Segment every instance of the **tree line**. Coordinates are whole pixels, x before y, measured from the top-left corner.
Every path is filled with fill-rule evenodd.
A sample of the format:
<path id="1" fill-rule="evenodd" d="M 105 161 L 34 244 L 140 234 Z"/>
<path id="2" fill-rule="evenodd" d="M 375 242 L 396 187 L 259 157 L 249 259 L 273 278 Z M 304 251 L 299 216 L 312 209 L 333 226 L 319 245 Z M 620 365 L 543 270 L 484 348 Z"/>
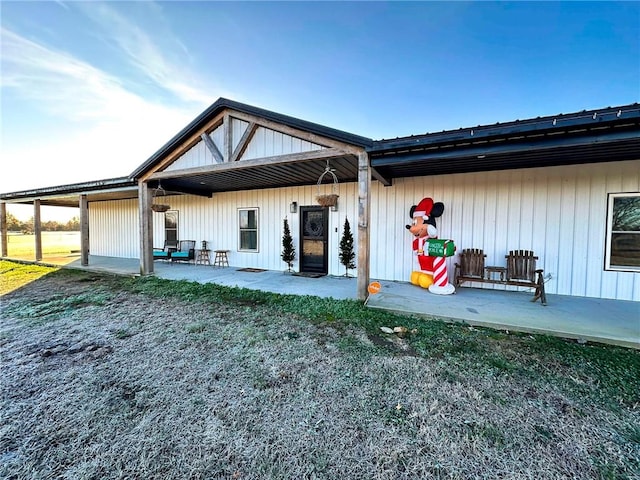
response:
<path id="1" fill-rule="evenodd" d="M 34 218 L 32 217 L 26 221 L 22 221 L 7 211 L 7 230 L 11 232 L 20 232 L 24 234 L 34 234 Z M 61 223 L 57 221 L 41 221 L 41 231 L 80 231 L 80 224 L 78 216 L 71 218 L 67 223 Z"/>

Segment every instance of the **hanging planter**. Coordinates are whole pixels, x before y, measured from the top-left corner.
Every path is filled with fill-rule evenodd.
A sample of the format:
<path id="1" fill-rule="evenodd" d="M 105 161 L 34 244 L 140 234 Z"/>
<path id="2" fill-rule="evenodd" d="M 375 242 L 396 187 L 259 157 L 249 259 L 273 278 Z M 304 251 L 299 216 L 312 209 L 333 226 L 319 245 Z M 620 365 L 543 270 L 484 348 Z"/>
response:
<path id="1" fill-rule="evenodd" d="M 152 204 L 151 209 L 155 212 L 162 213 L 168 211 L 170 208 L 170 206 L 165 204 Z"/>
<path id="2" fill-rule="evenodd" d="M 166 191 L 164 190 L 159 182 L 157 187 L 154 191 L 153 198 L 153 202 L 150 208 L 155 212 L 162 213 L 167 211 L 170 209 L 170 205 L 161 203 L 159 199 L 166 196 Z"/>
<path id="3" fill-rule="evenodd" d="M 316 200 L 318 204 L 324 207 L 337 207 L 337 204 L 339 196 L 337 193 L 338 189 L 338 181 L 337 177 L 331 168 L 327 159 L 327 163 L 324 171 L 319 178 L 317 182 L 317 193 Z M 332 193 L 328 194 L 321 194 L 321 186 L 323 178 L 328 174 L 333 178 Z"/>

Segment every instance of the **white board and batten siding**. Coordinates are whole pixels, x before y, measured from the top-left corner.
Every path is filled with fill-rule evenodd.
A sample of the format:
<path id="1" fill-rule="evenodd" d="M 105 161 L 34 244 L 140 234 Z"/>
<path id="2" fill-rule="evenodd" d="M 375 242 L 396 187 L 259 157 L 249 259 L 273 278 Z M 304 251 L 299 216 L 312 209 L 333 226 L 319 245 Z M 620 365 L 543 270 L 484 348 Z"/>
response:
<path id="1" fill-rule="evenodd" d="M 178 239 L 183 240 L 196 240 L 196 247 L 200 248 L 202 240 L 206 240 L 210 249 L 228 249 L 231 266 L 239 268 L 248 267 L 276 270 L 286 270 L 286 264 L 281 260 L 283 225 L 284 218 L 288 219 L 297 255 L 293 268 L 299 270 L 300 248 L 300 206 L 316 206 L 317 185 L 312 186 L 220 193 L 210 198 L 187 195 L 166 197 L 166 203 L 178 212 Z M 131 258 L 139 258 L 138 207 L 136 200 L 94 202 L 90 206 L 90 252 L 95 255 Z M 339 208 L 337 212 L 328 211 L 329 246 L 328 267 L 330 275 L 344 275 L 344 268 L 339 261 L 338 254 L 345 218 L 349 219 L 355 243 L 357 240 L 357 183 L 339 184 Z M 258 252 L 239 251 L 239 215 L 237 211 L 242 208 L 257 208 L 259 212 L 258 237 Z M 164 213 L 153 213 L 153 230 L 154 246 L 162 247 L 164 243 Z M 290 204 L 295 201 L 298 205 L 297 213 L 290 213 Z"/>
<path id="2" fill-rule="evenodd" d="M 239 161 L 289 154 L 321 150 L 326 147 L 289 135 L 285 134 L 263 127 L 258 127 Z M 214 157 L 203 140 L 199 140 L 196 144 L 184 153 L 164 170 L 173 171 L 216 164 Z M 249 124 L 245 121 L 233 118 L 231 120 L 232 133 L 231 137 L 232 149 L 236 148 Z M 223 127 L 220 126 L 210 133 L 209 137 L 220 152 L 224 155 L 224 136 Z"/>
<path id="3" fill-rule="evenodd" d="M 138 199 L 127 199 L 113 201 L 89 202 L 89 249 L 91 255 L 127 258 L 139 258 L 140 245 L 139 234 Z"/>
<path id="4" fill-rule="evenodd" d="M 538 264 L 550 277 L 546 284 L 547 293 L 556 294 L 640 301 L 640 273 L 604 271 L 604 246 L 606 231 L 607 193 L 640 192 L 640 161 L 620 162 L 397 179 L 390 188 L 373 181 L 371 196 L 371 277 L 384 280 L 407 281 L 416 264 L 411 246 L 412 238 L 404 226 L 410 222 L 409 208 L 426 196 L 445 203 L 444 215 L 437 220 L 440 237 L 453 239 L 459 251 L 465 248 L 482 248 L 487 255 L 486 265 L 505 265 L 505 256 L 509 250 L 533 250 L 540 259 Z M 212 199 L 187 195 L 166 198 L 172 209 L 179 211 L 178 238 L 209 242 L 210 249 L 229 249 L 231 266 L 284 270 L 285 265 L 280 258 L 282 247 L 282 220 L 288 218 L 298 257 L 293 268 L 299 269 L 299 230 L 300 206 L 315 205 L 316 185 L 215 194 Z M 90 203 L 90 253 L 98 255 L 139 258 L 139 248 L 137 199 Z M 329 274 L 344 275 L 344 267 L 339 263 L 338 254 L 345 216 L 349 219 L 357 243 L 357 183 L 339 184 L 339 211 L 329 213 Z M 259 249 L 257 253 L 239 251 L 238 208 L 259 208 Z M 154 246 L 162 246 L 164 239 L 164 216 L 154 212 Z M 288 207 L 295 200 L 299 212 L 291 214 Z M 449 272 L 452 277 L 455 256 L 448 259 Z M 486 285 L 476 285 L 485 288 L 505 288 Z"/>
<path id="5" fill-rule="evenodd" d="M 607 193 L 640 191 L 640 161 L 619 162 L 398 179 L 394 180 L 393 187 L 384 187 L 375 181 L 372 186 L 371 278 L 407 281 L 416 264 L 411 247 L 412 238 L 404 226 L 410 223 L 409 208 L 426 196 L 445 204 L 444 214 L 437 221 L 440 238 L 452 238 L 459 252 L 465 248 L 482 248 L 487 255 L 486 265 L 504 266 L 507 251 L 519 249 L 533 250 L 539 258 L 538 266 L 550 277 L 545 286 L 547 293 L 578 296 L 640 301 L 640 273 L 604 271 L 607 200 Z M 449 273 L 452 277 L 455 256 L 448 259 Z M 473 285 L 485 288 L 506 288 L 487 285 Z"/>
<path id="6" fill-rule="evenodd" d="M 179 211 L 179 238 L 196 240 L 198 247 L 204 239 L 211 249 L 228 249 L 230 262 L 235 267 L 250 267 L 274 270 L 283 270 L 287 267 L 280 257 L 282 246 L 283 220 L 287 217 L 297 254 L 297 258 L 293 268 L 298 269 L 300 254 L 299 236 L 300 222 L 300 206 L 315 206 L 316 186 L 233 192 L 217 194 L 211 199 L 189 196 L 169 197 L 168 201 L 172 208 Z M 343 273 L 337 255 L 338 247 L 345 217 L 348 216 L 351 225 L 357 225 L 355 201 L 357 194 L 357 184 L 344 184 L 339 187 L 340 199 L 344 199 L 337 212 L 329 212 L 329 273 L 338 275 Z M 245 208 L 258 208 L 258 252 L 239 251 L 239 218 L 238 210 Z M 298 213 L 290 213 L 289 206 L 294 200 L 298 205 Z M 162 238 L 162 233 L 157 229 L 154 217 L 154 238 Z"/>

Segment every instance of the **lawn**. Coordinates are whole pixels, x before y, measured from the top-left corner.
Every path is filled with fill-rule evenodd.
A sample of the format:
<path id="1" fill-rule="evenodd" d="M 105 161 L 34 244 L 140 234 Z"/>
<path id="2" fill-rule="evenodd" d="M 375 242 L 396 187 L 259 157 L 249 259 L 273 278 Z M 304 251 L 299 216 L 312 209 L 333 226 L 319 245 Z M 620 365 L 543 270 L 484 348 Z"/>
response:
<path id="1" fill-rule="evenodd" d="M 639 351 L 595 344 L 582 345 L 545 336 L 516 335 L 430 320 L 399 316 L 364 308 L 359 302 L 273 294 L 220 286 L 146 278 L 128 278 L 65 270 L 53 271 L 33 281 L 25 269 L 24 285 L 1 297 L 2 391 L 0 413 L 0 478 L 288 479 L 292 478 L 363 479 L 469 479 L 635 479 L 640 471 L 640 358 Z M 379 327 L 403 325 L 411 332 L 405 338 L 384 334 Z"/>
<path id="2" fill-rule="evenodd" d="M 42 252 L 44 256 L 51 255 L 69 254 L 74 251 L 79 251 L 80 247 L 80 232 L 42 232 Z M 14 258 L 33 258 L 35 254 L 35 235 L 18 234 L 12 233 L 7 236 L 8 256 Z"/>

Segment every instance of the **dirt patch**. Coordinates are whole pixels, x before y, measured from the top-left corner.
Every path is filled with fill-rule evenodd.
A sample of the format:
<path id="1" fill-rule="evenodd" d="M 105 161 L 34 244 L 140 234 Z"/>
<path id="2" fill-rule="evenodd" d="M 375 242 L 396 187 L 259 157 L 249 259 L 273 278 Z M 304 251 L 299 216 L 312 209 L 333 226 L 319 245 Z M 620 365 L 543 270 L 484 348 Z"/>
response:
<path id="1" fill-rule="evenodd" d="M 573 391 L 588 385 L 586 378 L 567 379 L 566 388 L 521 373 L 501 356 L 492 368 L 474 367 L 448 352 L 432 357 L 420 356 L 407 338 L 369 334 L 358 328 L 334 328 L 327 322 L 319 324 L 263 304 L 210 303 L 130 293 L 105 276 L 49 275 L 2 298 L 0 343 L 2 376 L 0 414 L 0 478 L 132 478 L 161 479 L 236 478 L 241 479 L 289 478 L 392 479 L 427 478 L 503 478 L 508 479 L 631 478 L 637 473 L 639 453 L 639 408 L 625 405 L 613 410 L 583 400 Z M 471 342 L 459 344 L 466 351 Z"/>
<path id="2" fill-rule="evenodd" d="M 379 346 L 395 354 L 413 356 L 419 356 L 418 352 L 414 349 L 411 346 L 407 341 L 394 335 L 388 335 L 382 336 L 374 334 L 367 334 L 368 339 L 375 345 Z"/>

